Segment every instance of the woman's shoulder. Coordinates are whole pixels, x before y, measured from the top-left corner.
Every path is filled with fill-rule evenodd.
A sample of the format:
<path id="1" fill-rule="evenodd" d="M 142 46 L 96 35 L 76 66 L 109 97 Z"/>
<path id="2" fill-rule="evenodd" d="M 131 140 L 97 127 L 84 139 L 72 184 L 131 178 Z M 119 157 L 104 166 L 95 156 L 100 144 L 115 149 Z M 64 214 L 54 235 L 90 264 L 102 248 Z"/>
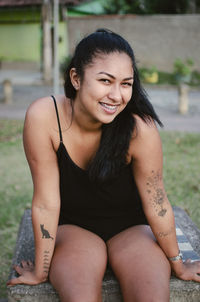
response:
<path id="1" fill-rule="evenodd" d="M 50 121 L 51 118 L 55 116 L 55 107 L 53 99 L 51 96 L 47 96 L 34 100 L 28 108 L 26 114 L 26 119 L 33 120 L 36 122 L 46 122 Z M 63 107 L 63 102 L 64 96 L 60 95 L 58 96 L 56 96 L 56 103 L 58 108 L 61 109 L 62 105 Z"/>
<path id="2" fill-rule="evenodd" d="M 52 110 L 53 100 L 51 96 L 47 96 L 35 100 L 31 103 L 27 110 L 26 115 L 26 116 L 34 118 L 38 118 L 38 119 L 42 117 L 48 116 L 49 112 L 50 114 Z"/>
<path id="3" fill-rule="evenodd" d="M 135 127 L 133 131 L 133 138 L 140 137 L 141 139 L 144 135 L 148 135 L 150 133 L 158 133 L 158 130 L 155 121 L 150 117 L 145 117 L 145 119 L 143 119 L 139 116 L 134 114 L 135 123 Z"/>
<path id="4" fill-rule="evenodd" d="M 135 123 L 135 128 L 134 128 L 130 144 L 129 152 L 133 157 L 138 156 L 139 153 L 148 152 L 148 150 L 152 149 L 152 146 L 156 147 L 155 148 L 159 147 L 160 149 L 161 142 L 160 135 L 157 127 L 156 124 L 153 119 L 149 118 L 144 120 L 140 117 L 138 115 L 134 115 Z"/>

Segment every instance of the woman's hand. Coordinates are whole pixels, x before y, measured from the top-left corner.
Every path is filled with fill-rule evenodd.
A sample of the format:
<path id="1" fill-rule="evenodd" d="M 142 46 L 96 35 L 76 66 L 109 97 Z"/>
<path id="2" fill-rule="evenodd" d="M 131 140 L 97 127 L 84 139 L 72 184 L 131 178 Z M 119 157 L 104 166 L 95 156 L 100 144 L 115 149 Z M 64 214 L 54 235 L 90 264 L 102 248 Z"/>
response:
<path id="1" fill-rule="evenodd" d="M 20 276 L 16 278 L 12 279 L 7 282 L 7 286 L 11 286 L 19 284 L 22 284 L 35 285 L 46 281 L 46 279 L 44 280 L 39 279 L 35 274 L 34 267 L 33 263 L 30 261 L 22 261 L 21 264 L 21 266 L 15 265 L 14 268 L 16 271 Z"/>
<path id="2" fill-rule="evenodd" d="M 191 262 L 191 259 L 187 259 L 183 264 L 181 272 L 178 273 L 177 274 L 175 270 L 175 275 L 179 278 L 183 280 L 192 280 L 198 282 L 200 282 L 200 261 L 197 261 Z"/>

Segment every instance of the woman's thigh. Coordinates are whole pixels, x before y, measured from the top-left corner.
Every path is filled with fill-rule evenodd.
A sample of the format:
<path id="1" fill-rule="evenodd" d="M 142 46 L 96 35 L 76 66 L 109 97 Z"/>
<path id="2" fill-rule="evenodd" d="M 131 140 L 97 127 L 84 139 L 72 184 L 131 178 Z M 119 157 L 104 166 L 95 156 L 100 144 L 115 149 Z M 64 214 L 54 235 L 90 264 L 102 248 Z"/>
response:
<path id="1" fill-rule="evenodd" d="M 58 230 L 55 249 L 51 265 L 49 278 L 52 284 L 59 294 L 61 301 L 101 301 L 101 291 L 102 281 L 107 263 L 107 248 L 103 240 L 93 233 L 77 226 L 73 225 L 63 225 L 58 227 Z"/>
<path id="2" fill-rule="evenodd" d="M 156 302 L 154 301 L 165 302 L 169 301 L 169 283 L 171 271 L 169 263 L 163 252 L 156 242 L 153 234 L 149 226 L 139 225 L 130 228 L 116 235 L 107 242 L 109 262 L 119 281 L 121 286 L 123 296 L 125 302 L 137 302 L 141 301 L 144 302 L 149 301 Z"/>

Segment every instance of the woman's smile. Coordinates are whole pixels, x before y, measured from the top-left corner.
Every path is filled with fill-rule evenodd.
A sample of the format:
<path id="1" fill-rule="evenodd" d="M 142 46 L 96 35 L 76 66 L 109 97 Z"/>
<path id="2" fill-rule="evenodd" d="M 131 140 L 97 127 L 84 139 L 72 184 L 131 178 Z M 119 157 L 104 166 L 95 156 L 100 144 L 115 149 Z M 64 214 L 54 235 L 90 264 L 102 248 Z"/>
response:
<path id="1" fill-rule="evenodd" d="M 91 123 L 104 123 L 106 124 L 112 122 L 115 117 L 124 109 L 130 100 L 132 95 L 133 77 L 133 69 L 130 57 L 124 53 L 115 52 L 107 55 L 102 54 L 94 58 L 92 64 L 87 66 L 85 70 L 83 79 L 80 83 L 80 87 L 77 91 L 75 102 L 75 114 L 81 111 L 81 117 L 85 116 L 84 125 L 88 122 Z M 77 114 L 77 121 L 81 122 L 80 118 Z M 76 72 L 73 77 L 76 78 Z"/>
<path id="2" fill-rule="evenodd" d="M 114 114 L 117 110 L 119 106 L 120 105 L 112 105 L 107 103 L 101 102 L 100 101 L 100 105 L 101 105 L 103 110 L 107 113 L 110 114 Z"/>

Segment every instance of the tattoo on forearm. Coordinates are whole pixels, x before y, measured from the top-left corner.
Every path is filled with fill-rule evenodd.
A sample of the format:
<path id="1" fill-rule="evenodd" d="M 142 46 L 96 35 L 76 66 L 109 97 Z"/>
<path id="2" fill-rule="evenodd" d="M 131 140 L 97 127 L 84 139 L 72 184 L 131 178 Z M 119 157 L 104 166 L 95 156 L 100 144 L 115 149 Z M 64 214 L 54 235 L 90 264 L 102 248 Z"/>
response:
<path id="1" fill-rule="evenodd" d="M 167 231 L 164 232 L 160 232 L 156 233 L 157 236 L 161 238 L 165 237 L 171 234 L 172 232 L 173 234 L 174 228 L 173 227 L 171 228 Z"/>
<path id="2" fill-rule="evenodd" d="M 50 235 L 48 231 L 49 230 L 44 229 L 44 224 L 40 224 L 40 226 L 42 234 L 42 238 L 49 239 L 49 238 L 53 240 L 54 238 L 51 236 Z"/>
<path id="3" fill-rule="evenodd" d="M 49 270 L 50 263 L 49 262 L 49 254 L 50 252 L 45 250 L 44 252 L 43 263 L 43 272 L 47 274 L 48 274 Z"/>
<path id="4" fill-rule="evenodd" d="M 163 189 L 164 188 L 158 187 L 160 186 L 160 182 L 162 179 L 160 172 L 156 172 L 153 170 L 151 171 L 151 175 L 152 176 L 148 177 L 146 185 L 147 185 L 147 192 L 150 196 L 150 200 L 153 206 L 158 214 L 158 216 L 164 217 L 167 212 L 167 209 L 163 206 L 166 195 Z"/>

